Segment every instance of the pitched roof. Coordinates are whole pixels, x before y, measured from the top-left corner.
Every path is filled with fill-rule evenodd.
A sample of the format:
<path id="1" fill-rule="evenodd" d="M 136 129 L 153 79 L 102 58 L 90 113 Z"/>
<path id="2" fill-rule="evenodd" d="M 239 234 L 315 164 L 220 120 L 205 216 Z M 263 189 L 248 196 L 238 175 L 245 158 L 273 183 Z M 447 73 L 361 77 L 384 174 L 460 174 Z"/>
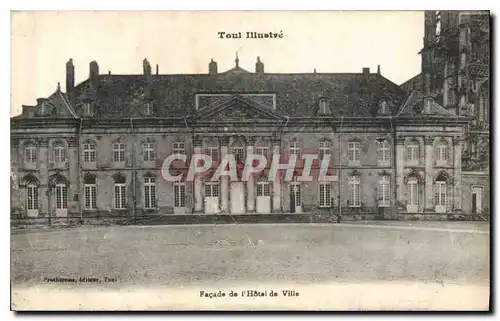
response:
<path id="1" fill-rule="evenodd" d="M 430 99 L 426 101 L 424 95 L 421 91 L 413 90 L 410 95 L 397 114 L 397 116 L 408 116 L 412 117 L 419 116 L 427 116 L 449 118 L 464 118 L 449 111 L 445 108 L 436 103 L 434 99 Z"/>

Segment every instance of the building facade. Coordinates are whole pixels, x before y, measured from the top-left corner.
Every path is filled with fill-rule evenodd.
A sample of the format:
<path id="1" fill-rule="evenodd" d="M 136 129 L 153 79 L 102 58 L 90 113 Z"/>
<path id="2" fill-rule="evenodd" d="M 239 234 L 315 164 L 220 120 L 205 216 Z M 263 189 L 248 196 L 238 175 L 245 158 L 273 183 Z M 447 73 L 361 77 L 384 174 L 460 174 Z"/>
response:
<path id="1" fill-rule="evenodd" d="M 337 74 L 314 73 L 302 74 L 277 74 L 264 72 L 264 63 L 257 57 L 254 73 L 243 69 L 236 58 L 234 68 L 219 73 L 216 61 L 209 61 L 207 74 L 164 75 L 152 73 L 150 63 L 144 59 L 142 75 L 100 75 L 97 62 L 90 62 L 88 79 L 75 87 L 73 60 L 67 62 L 66 93 L 59 87 L 50 97 L 37 99 L 37 106 L 23 106 L 22 114 L 11 119 L 11 191 L 12 215 L 16 218 L 61 218 L 84 221 L 93 217 L 140 217 L 160 215 L 202 215 L 292 213 L 340 214 L 344 217 L 399 219 L 443 219 L 468 215 L 464 209 L 462 152 L 469 117 L 457 115 L 437 103 L 431 95 L 417 91 L 407 92 L 381 75 L 380 68 L 375 73 L 364 67 L 361 73 Z M 260 174 L 243 181 L 223 176 L 216 182 L 210 179 L 219 163 L 227 154 L 241 160 L 250 154 L 262 155 L 269 159 L 280 153 L 280 163 L 287 163 L 293 154 L 298 158 L 289 179 L 283 169 L 273 180 L 269 179 L 270 161 Z M 302 181 L 308 154 L 318 154 L 320 159 L 330 156 L 326 171 L 331 180 Z M 214 167 L 191 181 L 186 179 L 192 153 L 210 155 Z M 183 177 L 174 183 L 163 178 L 162 167 L 165 159 L 172 154 L 186 154 L 187 162 L 174 162 L 170 172 Z M 320 170 L 319 161 L 312 161 L 312 177 Z M 236 174 L 241 177 L 241 162 Z"/>
<path id="2" fill-rule="evenodd" d="M 490 132 L 490 16 L 489 11 L 426 11 L 425 16 L 425 30 L 424 45 L 421 52 L 422 58 L 422 73 L 414 77 L 400 86 L 409 93 L 414 90 L 425 91 L 424 85 L 426 82 L 423 75 L 428 74 L 429 90 L 436 101 L 452 113 L 457 115 L 470 117 L 471 121 L 466 127 L 463 155 L 462 160 L 464 184 L 464 210 L 483 215 L 488 215 L 490 206 Z"/>

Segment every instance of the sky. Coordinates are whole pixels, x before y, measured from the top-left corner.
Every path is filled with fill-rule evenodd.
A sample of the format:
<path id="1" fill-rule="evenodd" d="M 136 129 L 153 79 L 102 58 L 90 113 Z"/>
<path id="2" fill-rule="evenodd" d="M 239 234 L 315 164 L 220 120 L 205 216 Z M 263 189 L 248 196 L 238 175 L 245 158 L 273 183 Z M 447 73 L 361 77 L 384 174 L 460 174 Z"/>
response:
<path id="1" fill-rule="evenodd" d="M 207 73 L 210 59 L 217 61 L 220 73 L 235 66 L 235 52 L 239 53 L 240 67 L 254 72 L 257 55 L 264 64 L 266 73 L 283 73 L 320 72 L 361 72 L 363 67 L 369 67 L 374 73 L 380 65 L 382 75 L 397 84 L 402 83 L 420 72 L 420 57 L 418 53 L 422 47 L 424 27 L 424 11 L 236 11 L 169 11 L 87 12 L 83 11 L 49 12 L 11 12 L 11 116 L 19 114 L 23 105 L 35 105 L 37 97 L 47 97 L 56 90 L 58 81 L 65 92 L 65 63 L 72 57 L 75 67 L 75 84 L 79 83 L 88 78 L 90 61 L 98 61 L 100 74 L 142 74 L 142 59 L 148 58 L 154 74 L 157 63 L 160 74 L 193 73 Z M 283 38 L 263 39 L 245 39 L 245 32 L 283 33 Z M 242 33 L 243 39 L 220 39 L 219 32 Z"/>

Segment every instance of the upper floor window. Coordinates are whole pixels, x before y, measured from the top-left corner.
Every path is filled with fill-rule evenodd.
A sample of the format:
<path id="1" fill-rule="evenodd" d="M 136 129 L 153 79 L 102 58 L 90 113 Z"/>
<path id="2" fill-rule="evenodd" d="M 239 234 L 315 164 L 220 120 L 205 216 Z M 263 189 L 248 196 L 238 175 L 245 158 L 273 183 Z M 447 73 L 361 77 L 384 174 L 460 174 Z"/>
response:
<path id="1" fill-rule="evenodd" d="M 387 103 L 385 100 L 382 100 L 379 105 L 379 113 L 382 114 L 388 114 L 389 112 L 388 104 Z"/>
<path id="2" fill-rule="evenodd" d="M 325 114 L 328 113 L 328 100 L 325 98 L 321 98 L 319 101 L 319 111 L 321 114 Z"/>
<path id="3" fill-rule="evenodd" d="M 84 162 L 95 162 L 96 156 L 96 147 L 94 143 L 88 142 L 83 144 L 84 160 Z"/>
<path id="4" fill-rule="evenodd" d="M 300 147 L 300 142 L 295 141 L 291 141 L 293 142 L 290 142 L 290 155 L 300 155 L 300 151 L 301 145 Z"/>
<path id="5" fill-rule="evenodd" d="M 324 155 L 330 155 L 331 153 L 331 143 L 328 141 L 323 141 L 319 142 L 319 159 L 323 159 L 324 157 Z"/>
<path id="6" fill-rule="evenodd" d="M 447 162 L 449 159 L 449 152 L 448 143 L 445 141 L 440 141 L 436 146 L 436 160 L 439 162 Z"/>
<path id="7" fill-rule="evenodd" d="M 269 148 L 267 147 L 256 147 L 255 149 L 255 153 L 262 156 L 267 157 L 269 153 Z"/>
<path id="8" fill-rule="evenodd" d="M 148 143 L 143 143 L 143 149 L 144 161 L 155 161 L 155 144 L 152 142 L 146 142 Z"/>
<path id="9" fill-rule="evenodd" d="M 58 142 L 59 143 L 54 144 L 53 150 L 54 154 L 54 159 L 55 163 L 60 163 L 65 161 L 65 147 L 62 143 Z"/>
<path id="10" fill-rule="evenodd" d="M 377 141 L 377 161 L 380 163 L 385 163 L 390 161 L 390 145 L 388 141 L 387 140 L 383 140 L 381 141 Z"/>
<path id="11" fill-rule="evenodd" d="M 125 144 L 120 142 L 113 144 L 113 158 L 114 162 L 124 162 L 125 160 Z"/>
<path id="12" fill-rule="evenodd" d="M 210 147 L 206 147 L 205 150 L 205 154 L 209 156 L 212 160 L 214 162 L 218 161 L 219 157 L 219 148 L 217 147 L 213 147 L 214 146 Z"/>
<path id="13" fill-rule="evenodd" d="M 410 161 L 418 161 L 420 157 L 420 150 L 419 143 L 416 141 L 412 141 L 407 145 L 406 149 L 407 153 L 407 160 Z"/>
<path id="14" fill-rule="evenodd" d="M 350 162 L 359 162 L 360 160 L 360 142 L 354 141 L 348 143 L 348 158 Z"/>
<path id="15" fill-rule="evenodd" d="M 25 162 L 30 163 L 35 163 L 37 160 L 37 150 L 36 146 L 32 145 L 27 145 L 24 150 Z"/>
<path id="16" fill-rule="evenodd" d="M 176 156 L 177 155 L 185 154 L 185 143 L 183 142 L 174 142 L 173 145 L 173 152 Z"/>
<path id="17" fill-rule="evenodd" d="M 233 149 L 233 152 L 235 159 L 236 162 L 243 162 L 244 160 L 244 147 L 240 146 L 235 146 L 231 149 Z"/>

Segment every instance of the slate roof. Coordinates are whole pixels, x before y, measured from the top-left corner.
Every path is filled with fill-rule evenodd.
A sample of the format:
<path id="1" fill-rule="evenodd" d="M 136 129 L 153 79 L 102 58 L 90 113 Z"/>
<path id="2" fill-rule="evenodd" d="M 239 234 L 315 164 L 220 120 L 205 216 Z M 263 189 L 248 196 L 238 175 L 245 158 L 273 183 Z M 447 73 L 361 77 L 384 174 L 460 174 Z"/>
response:
<path id="1" fill-rule="evenodd" d="M 195 95 L 201 93 L 267 93 L 276 94 L 276 114 L 294 117 L 308 117 L 317 116 L 320 98 L 328 99 L 330 112 L 332 116 L 363 117 L 372 117 L 377 115 L 378 107 L 381 100 L 385 100 L 392 116 L 396 113 L 408 96 L 400 87 L 377 73 L 298 73 L 294 74 L 258 73 L 249 72 L 239 67 L 235 67 L 225 72 L 214 75 L 204 74 L 146 75 L 99 75 L 97 83 L 93 85 L 89 79 L 76 86 L 72 94 L 61 94 L 57 101 L 50 101 L 51 105 L 59 105 L 66 110 L 65 116 L 71 117 L 73 112 L 79 116 L 83 115 L 83 107 L 87 99 L 94 100 L 96 117 L 113 118 L 144 117 L 145 103 L 150 100 L 154 103 L 155 117 L 182 117 L 196 114 Z M 65 108 L 66 103 L 71 106 Z"/>

